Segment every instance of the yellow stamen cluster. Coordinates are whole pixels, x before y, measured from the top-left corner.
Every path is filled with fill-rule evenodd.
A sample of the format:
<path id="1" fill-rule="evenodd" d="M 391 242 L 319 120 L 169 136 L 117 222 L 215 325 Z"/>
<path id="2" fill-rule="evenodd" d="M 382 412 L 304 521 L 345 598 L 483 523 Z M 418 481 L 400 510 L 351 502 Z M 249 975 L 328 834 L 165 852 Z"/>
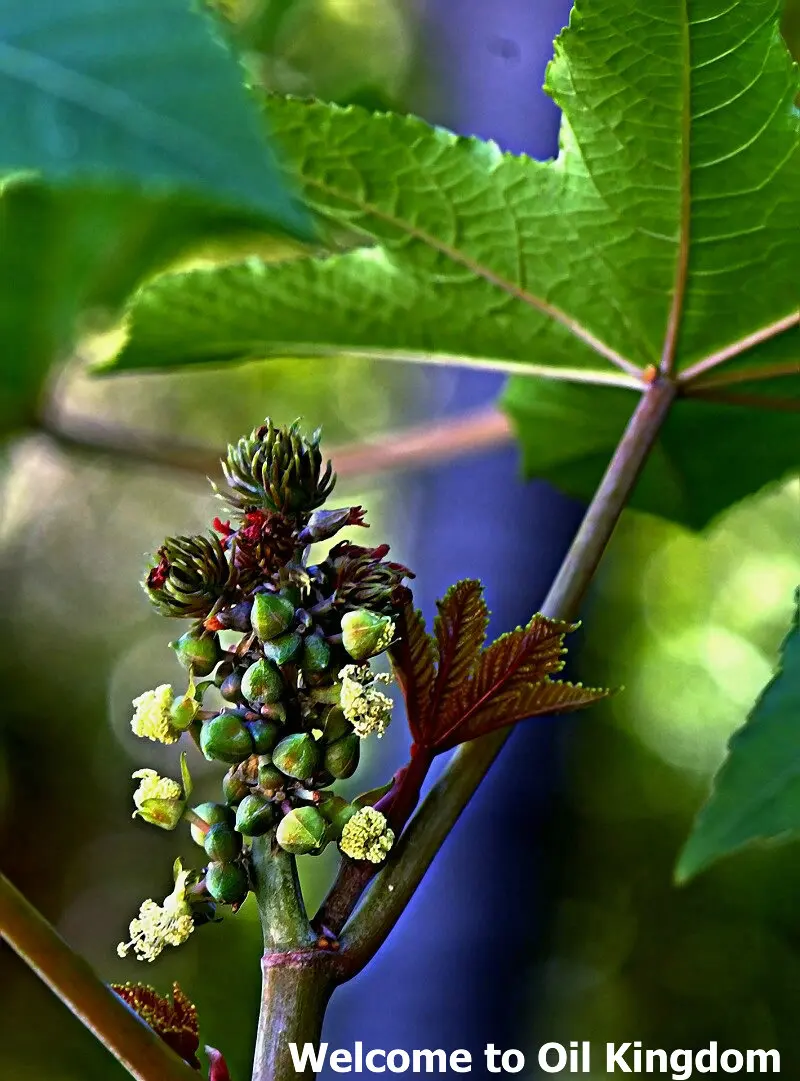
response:
<path id="1" fill-rule="evenodd" d="M 169 778 L 162 778 L 155 770 L 144 768 L 133 773 L 132 777 L 140 781 L 139 786 L 133 795 L 135 805 L 138 811 L 144 802 L 151 799 L 176 800 L 182 797 L 181 785 Z"/>
<path id="2" fill-rule="evenodd" d="M 347 665 L 339 673 L 339 677 L 342 681 L 340 696 L 340 705 L 347 720 L 351 723 L 356 734 L 362 739 L 374 732 L 380 738 L 386 730 L 390 722 L 393 703 L 389 697 L 377 689 L 374 684 L 391 682 L 391 676 L 373 674 L 367 666 Z"/>
<path id="3" fill-rule="evenodd" d="M 361 809 L 347 821 L 343 829 L 340 844 L 341 851 L 353 859 L 364 860 L 377 864 L 385 859 L 394 842 L 394 832 L 389 828 L 386 817 L 380 812 L 371 807 L 366 807 Z"/>
<path id="4" fill-rule="evenodd" d="M 172 688 L 168 685 L 161 685 L 154 689 L 147 691 L 133 700 L 134 714 L 131 723 L 132 730 L 138 736 L 166 744 L 176 743 L 182 733 L 171 724 L 170 712 L 174 699 Z"/>
<path id="5" fill-rule="evenodd" d="M 159 905 L 151 899 L 145 900 L 141 905 L 138 917 L 133 919 L 129 926 L 130 942 L 118 944 L 117 954 L 124 958 L 131 949 L 139 960 L 151 962 L 157 958 L 166 946 L 178 946 L 187 940 L 194 927 L 190 906 L 186 898 L 186 883 L 190 872 L 182 871 L 178 874 L 173 892 Z"/>

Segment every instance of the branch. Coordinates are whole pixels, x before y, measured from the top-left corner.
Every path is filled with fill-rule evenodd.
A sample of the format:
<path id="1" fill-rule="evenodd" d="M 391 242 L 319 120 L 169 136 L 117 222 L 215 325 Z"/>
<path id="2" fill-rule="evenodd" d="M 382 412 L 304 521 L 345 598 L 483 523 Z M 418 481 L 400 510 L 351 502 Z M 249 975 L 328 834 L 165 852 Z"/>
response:
<path id="1" fill-rule="evenodd" d="M 345 479 L 426 466 L 511 443 L 510 424 L 504 415 L 492 407 L 452 420 L 412 427 L 369 442 L 345 443 L 331 452 L 338 476 Z M 204 447 L 157 440 L 149 433 L 130 431 L 118 432 L 88 418 L 74 420 L 46 416 L 38 429 L 65 450 L 106 455 L 123 463 L 144 464 L 185 471 L 205 477 L 219 473 L 219 455 Z"/>
<path id="2" fill-rule="evenodd" d="M 139 1019 L 93 972 L 87 962 L 72 950 L 45 919 L 4 876 L 0 873 L 0 935 L 122 1065 L 139 1081 L 197 1081 L 199 1075 L 179 1058 L 158 1035 Z"/>
<path id="3" fill-rule="evenodd" d="M 350 976 L 361 970 L 376 953 L 399 918 L 437 852 L 511 732 L 509 728 L 461 746 L 400 839 L 385 869 L 378 875 L 363 902 L 345 928 L 341 941 Z M 549 618 L 570 619 L 580 604 L 675 397 L 676 387 L 669 381 L 658 378 L 645 390 L 541 609 Z"/>

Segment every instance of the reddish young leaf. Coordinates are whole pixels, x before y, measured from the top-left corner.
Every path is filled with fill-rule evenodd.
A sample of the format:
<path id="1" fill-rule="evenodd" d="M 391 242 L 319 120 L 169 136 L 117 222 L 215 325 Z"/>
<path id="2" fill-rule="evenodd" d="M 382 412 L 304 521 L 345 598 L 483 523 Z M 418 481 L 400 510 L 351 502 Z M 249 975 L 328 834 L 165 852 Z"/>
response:
<path id="1" fill-rule="evenodd" d="M 551 681 L 549 677 L 563 668 L 564 635 L 577 626 L 550 620 L 537 613 L 527 626 L 501 636 L 483 652 L 472 674 L 449 697 L 437 720 L 436 751 L 440 752 L 494 730 L 538 714 L 561 712 L 590 704 L 607 695 L 607 691 Z"/>
<path id="2" fill-rule="evenodd" d="M 484 644 L 489 613 L 482 596 L 483 588 L 479 581 L 467 579 L 459 582 L 449 588 L 443 599 L 437 602 L 438 612 L 434 626 L 439 658 L 438 668 L 431 707 L 431 720 L 434 727 L 439 728 L 439 712 L 447 714 L 447 700 L 463 683 L 469 676 L 476 664 Z"/>
<path id="3" fill-rule="evenodd" d="M 175 982 L 173 986 L 172 1000 L 167 996 L 162 996 L 151 987 L 143 984 L 111 984 L 111 989 L 126 1002 L 129 1007 L 179 1055 L 193 1068 L 200 1069 L 200 1063 L 196 1053 L 199 1046 L 199 1025 L 196 1007 Z"/>
<path id="4" fill-rule="evenodd" d="M 436 648 L 434 640 L 427 632 L 422 614 L 409 603 L 405 605 L 396 621 L 397 639 L 390 648 L 389 654 L 395 676 L 405 699 L 407 718 L 413 740 L 417 743 L 424 743 L 423 734 L 427 726 L 430 713 L 435 675 Z"/>

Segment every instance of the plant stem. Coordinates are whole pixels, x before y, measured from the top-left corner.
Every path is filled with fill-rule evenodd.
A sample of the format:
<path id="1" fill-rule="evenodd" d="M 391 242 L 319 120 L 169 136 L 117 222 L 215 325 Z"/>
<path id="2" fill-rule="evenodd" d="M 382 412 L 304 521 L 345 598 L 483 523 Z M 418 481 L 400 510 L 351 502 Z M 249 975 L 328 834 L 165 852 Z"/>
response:
<path id="1" fill-rule="evenodd" d="M 265 951 L 262 961 L 262 991 L 252 1078 L 256 1081 L 285 1081 L 297 1077 L 313 1078 L 315 1074 L 310 1068 L 301 1074 L 295 1071 L 289 1045 L 294 1042 L 301 1051 L 304 1043 L 311 1043 L 316 1048 L 327 1003 L 335 984 L 340 981 L 341 966 L 337 954 L 317 948 L 317 938 L 308 921 L 298 880 L 295 858 L 284 851 L 268 835 L 254 840 L 252 848 L 252 884 L 258 905 L 264 939 Z"/>
<path id="2" fill-rule="evenodd" d="M 364 967 L 389 935 L 434 857 L 509 735 L 510 727 L 461 746 L 400 839 L 389 863 L 375 880 L 360 907 L 345 928 L 341 941 L 350 976 Z M 675 385 L 668 379 L 658 378 L 646 388 L 542 606 L 543 613 L 554 620 L 573 617 L 588 587 L 676 395 Z"/>
<path id="3" fill-rule="evenodd" d="M 0 873 L 0 935 L 122 1065 L 139 1081 L 197 1081 L 198 1074 L 185 1063 L 98 978 L 84 959 L 74 952 L 45 919 L 4 876 Z"/>

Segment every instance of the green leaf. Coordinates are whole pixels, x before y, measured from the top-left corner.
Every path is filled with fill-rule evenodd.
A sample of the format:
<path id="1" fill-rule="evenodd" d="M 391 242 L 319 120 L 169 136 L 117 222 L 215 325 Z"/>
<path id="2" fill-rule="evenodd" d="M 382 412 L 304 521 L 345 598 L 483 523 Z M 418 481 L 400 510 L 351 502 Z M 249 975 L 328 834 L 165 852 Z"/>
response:
<path id="1" fill-rule="evenodd" d="M 0 103 L 4 120 L 0 137 L 0 171 L 34 170 L 50 181 L 128 184 L 156 194 L 180 190 L 211 202 L 262 214 L 275 226 L 308 237 L 307 223 L 287 191 L 266 142 L 258 110 L 243 87 L 243 70 L 215 33 L 213 21 L 187 0 L 116 0 L 110 4 L 92 0 L 5 0 L 0 35 Z"/>
<path id="2" fill-rule="evenodd" d="M 615 365 L 633 373 L 667 357 L 681 370 L 726 347 L 736 350 L 756 331 L 768 336 L 797 309 L 796 269 L 798 246 L 797 120 L 791 108 L 797 78 L 776 30 L 775 0 L 749 0 L 720 9 L 718 0 L 694 0 L 690 23 L 684 0 L 667 0 L 655 9 L 643 0 L 581 0 L 558 42 L 546 85 L 564 112 L 559 159 L 548 164 L 503 154 L 492 144 L 458 137 L 414 119 L 271 98 L 266 110 L 288 161 L 301 177 L 307 199 L 341 236 L 363 246 L 332 258 L 190 275 L 159 282 L 143 295 L 132 313 L 131 338 L 118 367 L 158 367 L 193 361 L 347 350 L 407 356 L 462 355 L 487 363 L 527 363 L 550 368 L 586 369 L 613 376 Z"/>
<path id="3" fill-rule="evenodd" d="M 675 402 L 628 505 L 700 529 L 719 512 L 769 483 L 796 472 L 800 457 L 800 416 L 791 412 L 768 412 L 745 405 L 720 404 L 685 397 Z M 510 381 L 501 402 L 512 419 L 521 444 L 525 474 L 545 478 L 568 495 L 588 501 L 597 487 L 635 405 L 637 395 L 624 389 L 590 387 L 516 378 Z M 796 380 L 797 403 L 800 407 L 800 379 Z"/>
<path id="4" fill-rule="evenodd" d="M 84 324 L 102 326 L 146 274 L 162 266 L 195 240 L 226 234 L 242 223 L 231 215 L 198 214 L 197 210 L 166 198 L 143 199 L 126 192 L 52 189 L 33 182 L 9 183 L 0 196 L 0 339 L 4 343 L 0 363 L 0 435 L 34 423 L 42 390 L 53 361 L 65 355 L 75 337 L 77 317 L 83 312 Z"/>
<path id="5" fill-rule="evenodd" d="M 744 726 L 730 739 L 728 755 L 715 779 L 710 797 L 698 816 L 688 840 L 679 858 L 675 874 L 677 882 L 684 882 L 720 858 L 754 841 L 796 835 L 800 829 L 800 593 L 798 589 L 793 624 L 783 644 L 778 671 L 756 702 Z"/>

